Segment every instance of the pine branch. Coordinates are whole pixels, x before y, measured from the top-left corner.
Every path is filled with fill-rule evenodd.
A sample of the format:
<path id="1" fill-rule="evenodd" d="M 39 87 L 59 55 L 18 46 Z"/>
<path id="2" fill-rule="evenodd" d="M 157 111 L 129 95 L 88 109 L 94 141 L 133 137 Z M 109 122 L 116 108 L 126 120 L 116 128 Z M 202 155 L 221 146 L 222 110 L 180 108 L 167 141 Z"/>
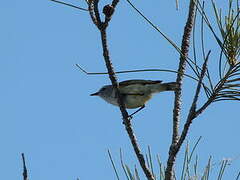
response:
<path id="1" fill-rule="evenodd" d="M 182 87 L 183 79 L 183 75 L 185 72 L 187 59 L 189 50 L 190 42 L 190 38 L 193 27 L 195 14 L 195 1 L 191 0 L 189 6 L 188 18 L 184 29 L 183 39 L 182 40 L 181 53 L 178 71 L 179 72 L 177 78 L 176 82 L 179 84 L 179 89 L 175 91 L 175 98 L 173 114 L 173 128 L 172 143 L 169 149 L 169 155 L 167 163 L 167 167 L 165 173 L 165 180 L 172 180 L 174 177 L 173 168 L 174 162 L 175 164 L 176 156 L 178 151 L 176 147 L 179 139 L 179 134 L 178 130 L 179 130 L 180 117 L 181 105 Z"/>

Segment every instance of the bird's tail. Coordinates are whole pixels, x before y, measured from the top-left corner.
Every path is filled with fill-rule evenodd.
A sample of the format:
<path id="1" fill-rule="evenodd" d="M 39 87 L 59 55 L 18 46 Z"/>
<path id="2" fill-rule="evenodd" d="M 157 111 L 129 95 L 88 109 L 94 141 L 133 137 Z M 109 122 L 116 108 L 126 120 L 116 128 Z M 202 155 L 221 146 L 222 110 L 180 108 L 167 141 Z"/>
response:
<path id="1" fill-rule="evenodd" d="M 165 87 L 165 91 L 174 91 L 178 89 L 179 88 L 179 84 L 175 82 L 171 82 L 167 83 L 163 83 L 161 85 L 163 86 L 163 90 Z"/>
<path id="2" fill-rule="evenodd" d="M 154 84 L 151 89 L 152 91 L 152 93 L 156 93 L 164 91 L 174 91 L 178 89 L 179 88 L 179 84 L 175 82 L 170 82 L 168 83 L 162 83 Z"/>

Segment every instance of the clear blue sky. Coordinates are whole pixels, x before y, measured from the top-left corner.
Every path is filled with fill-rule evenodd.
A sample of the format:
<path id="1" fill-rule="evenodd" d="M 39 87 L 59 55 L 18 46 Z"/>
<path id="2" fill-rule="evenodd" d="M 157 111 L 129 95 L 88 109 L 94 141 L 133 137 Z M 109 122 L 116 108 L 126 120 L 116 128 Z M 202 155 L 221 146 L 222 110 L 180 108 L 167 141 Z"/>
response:
<path id="1" fill-rule="evenodd" d="M 21 153 L 25 153 L 30 179 L 35 180 L 74 180 L 78 177 L 82 180 L 100 179 L 111 180 L 115 178 L 106 149 L 110 149 L 122 178 L 123 173 L 120 167 L 119 148 L 123 149 L 125 161 L 132 169 L 137 162 L 122 122 L 119 109 L 106 103 L 99 98 L 88 96 L 103 85 L 111 83 L 107 76 L 88 76 L 79 71 L 74 64 L 78 63 L 91 72 L 101 72 L 106 71 L 103 59 L 99 33 L 91 21 L 88 13 L 45 0 L 40 1 L 22 0 L 1 1 L 0 12 L 0 47 L 1 51 L 0 56 L 0 107 L 1 111 L 0 140 L 1 144 L 0 153 L 0 179 L 9 179 L 14 180 L 21 179 L 22 170 Z M 126 1 L 120 1 L 108 30 L 108 36 L 110 47 L 110 52 L 115 70 L 125 70 L 151 68 L 177 69 L 179 56 L 175 49 L 130 8 Z M 240 169 L 239 116 L 239 102 L 219 103 L 212 104 L 192 125 L 187 138 L 191 145 L 202 135 L 202 139 L 196 151 L 199 156 L 199 173 L 202 172 L 209 156 L 213 155 L 214 171 L 220 168 L 218 163 L 225 158 L 234 158 L 232 164 L 227 170 L 226 179 L 232 179 Z M 133 126 L 143 152 L 147 152 L 147 145 L 151 146 L 153 155 L 159 154 L 165 164 L 171 139 L 173 93 L 167 92 L 157 95 L 148 103 L 146 108 L 134 117 Z M 175 0 L 158 2 L 152 0 L 135 4 L 174 41 L 180 45 L 188 4 L 180 0 L 180 11 L 175 11 Z M 175 80 L 175 74 L 155 72 L 118 75 L 118 80 L 134 79 L 138 78 L 162 80 L 166 82 Z M 183 110 L 181 126 L 185 120 L 186 116 L 196 83 L 186 78 L 183 95 Z M 217 67 L 218 53 L 217 45 L 213 43 L 213 37 L 205 37 L 207 51 L 210 47 L 213 51 L 210 62 L 213 68 Z M 66 1 L 86 8 L 85 1 Z M 209 16 L 214 20 L 213 11 L 207 2 Z M 227 5 L 221 0 L 219 6 L 223 7 Z M 110 1 L 101 1 L 102 6 Z M 184 156 L 182 150 L 178 157 Z M 181 168 L 177 166 L 178 172 Z"/>

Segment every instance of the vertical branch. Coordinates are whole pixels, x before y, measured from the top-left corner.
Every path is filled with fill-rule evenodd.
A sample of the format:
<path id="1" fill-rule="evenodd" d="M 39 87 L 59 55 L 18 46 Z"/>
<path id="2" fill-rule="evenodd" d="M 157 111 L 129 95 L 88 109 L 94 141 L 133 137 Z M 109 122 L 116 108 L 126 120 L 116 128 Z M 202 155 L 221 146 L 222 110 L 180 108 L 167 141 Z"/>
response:
<path id="1" fill-rule="evenodd" d="M 117 78 L 111 61 L 110 59 L 108 47 L 107 43 L 106 28 L 101 28 L 103 29 L 100 29 L 101 34 L 102 46 L 103 50 L 103 54 L 106 66 L 108 71 L 109 77 L 109 78 L 111 81 L 113 86 L 116 90 L 116 92 L 118 99 L 119 106 L 124 120 L 125 125 L 130 123 L 130 119 L 128 118 L 128 114 L 126 110 L 125 105 L 123 101 L 123 99 L 119 91 L 118 86 Z"/>
<path id="2" fill-rule="evenodd" d="M 92 0 L 88 2 L 88 10 L 93 23 L 98 27 L 98 23 L 94 13 L 94 8 L 93 1 Z"/>
<path id="3" fill-rule="evenodd" d="M 177 144 L 177 150 L 178 152 L 182 144 L 185 139 L 188 132 L 190 126 L 193 120 L 193 119 L 197 117 L 196 110 L 196 104 L 198 100 L 199 95 L 202 84 L 203 79 L 207 71 L 207 64 L 209 57 L 211 51 L 209 51 L 203 64 L 201 73 L 198 84 L 196 90 L 194 98 L 190 109 L 189 112 L 186 123 L 185 122 L 184 128 L 182 132 L 181 136 Z"/>
<path id="4" fill-rule="evenodd" d="M 125 126 L 125 128 L 127 132 L 138 160 L 148 180 L 154 180 L 154 177 L 149 169 L 146 165 L 144 157 L 139 147 L 135 134 L 134 134 L 130 119 L 127 111 L 126 110 L 121 93 L 120 93 L 116 75 L 113 67 L 109 53 L 109 51 L 107 41 L 107 35 L 106 30 L 113 14 L 116 6 L 119 1 L 120 0 L 113 0 L 111 5 L 107 5 L 103 8 L 103 12 L 105 15 L 105 20 L 106 21 L 102 22 L 101 21 L 98 8 L 98 1 L 100 0 L 94 0 L 89 2 L 89 12 L 94 24 L 97 26 L 101 34 L 101 38 L 103 51 L 103 55 L 108 72 L 109 78 L 110 79 L 112 84 L 116 91 L 116 95 L 118 99 L 118 102 L 121 113 L 123 118 L 123 122 Z"/>
<path id="5" fill-rule="evenodd" d="M 191 32 L 193 28 L 195 11 L 195 0 L 190 0 L 189 8 L 188 17 L 184 30 L 183 38 L 182 40 L 181 53 L 178 71 L 177 79 L 176 81 L 179 85 L 179 89 L 175 91 L 175 97 L 173 115 L 173 128 L 172 143 L 169 150 L 169 156 L 165 173 L 165 180 L 169 180 L 173 179 L 173 166 L 175 162 L 177 151 L 176 152 L 176 147 L 179 137 L 179 131 L 178 133 L 180 120 L 181 102 L 182 90 L 183 76 L 184 72 L 185 74 L 186 64 L 186 59 L 188 56 L 190 41 Z"/>
<path id="6" fill-rule="evenodd" d="M 112 6 L 115 8 L 119 1 L 120 0 L 113 0 L 112 2 Z"/>
<path id="7" fill-rule="evenodd" d="M 28 180 L 28 176 L 27 169 L 25 161 L 24 153 L 21 154 L 22 158 L 23 166 L 23 171 L 22 176 L 23 174 L 23 180 Z"/>
<path id="8" fill-rule="evenodd" d="M 93 2 L 93 6 L 95 7 L 93 7 L 95 15 L 96 21 L 98 26 L 100 26 L 101 22 L 100 15 L 98 10 L 98 6 L 99 0 L 94 0 Z"/>

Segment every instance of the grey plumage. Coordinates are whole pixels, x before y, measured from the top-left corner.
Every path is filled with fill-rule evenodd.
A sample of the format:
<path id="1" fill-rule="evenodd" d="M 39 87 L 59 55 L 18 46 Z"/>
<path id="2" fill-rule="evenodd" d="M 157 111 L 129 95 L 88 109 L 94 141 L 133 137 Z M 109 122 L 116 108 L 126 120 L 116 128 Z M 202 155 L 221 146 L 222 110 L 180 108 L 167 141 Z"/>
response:
<path id="1" fill-rule="evenodd" d="M 130 80 L 124 81 L 119 83 L 119 90 L 122 95 L 123 95 L 124 101 L 126 108 L 130 108 L 131 109 L 145 106 L 146 102 L 151 98 L 153 94 L 158 93 L 164 91 L 173 91 L 177 89 L 178 88 L 178 84 L 176 82 L 162 83 L 162 81 L 158 80 L 143 80 L 138 79 L 134 80 Z M 90 95 L 95 96 L 99 96 L 109 103 L 118 106 L 118 104 L 116 96 L 116 92 L 112 85 L 107 85 L 102 87 L 99 91 L 93 94 Z"/>

